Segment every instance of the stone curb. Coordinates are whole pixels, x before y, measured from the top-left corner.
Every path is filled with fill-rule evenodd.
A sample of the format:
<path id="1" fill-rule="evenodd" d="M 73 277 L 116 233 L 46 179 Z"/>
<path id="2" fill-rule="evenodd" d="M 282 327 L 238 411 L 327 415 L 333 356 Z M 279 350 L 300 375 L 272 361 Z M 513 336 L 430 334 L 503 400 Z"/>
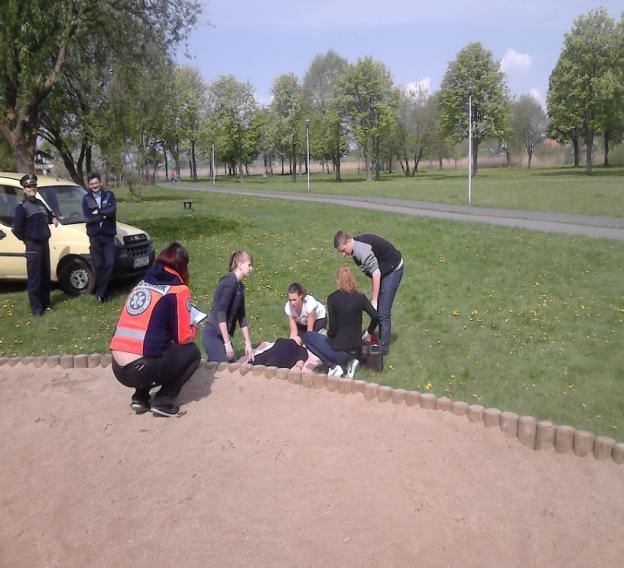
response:
<path id="1" fill-rule="evenodd" d="M 619 465 L 624 464 L 624 443 L 607 436 L 596 436 L 587 430 L 578 430 L 568 425 L 558 425 L 548 420 L 539 421 L 531 416 L 520 416 L 514 412 L 504 411 L 475 404 L 471 405 L 464 401 L 454 401 L 445 396 L 438 398 L 432 393 L 399 389 L 357 379 L 340 378 L 314 373 L 303 373 L 299 370 L 293 371 L 260 365 L 203 361 L 202 366 L 206 370 L 237 372 L 244 376 L 248 374 L 255 377 L 263 375 L 267 378 L 274 378 L 309 388 L 322 389 L 343 394 L 362 394 L 365 400 L 383 402 L 391 400 L 394 405 L 402 405 L 430 410 L 448 411 L 457 416 L 466 416 L 471 423 L 481 423 L 485 428 L 499 427 L 504 437 L 516 439 L 531 450 L 554 450 L 558 453 L 572 453 L 580 458 L 591 454 L 598 461 L 610 460 Z M 64 369 L 107 367 L 113 362 L 110 353 L 102 354 L 92 354 L 10 357 L 0 356 L 0 367 L 14 367 L 19 364 L 53 368 L 59 366 Z"/>

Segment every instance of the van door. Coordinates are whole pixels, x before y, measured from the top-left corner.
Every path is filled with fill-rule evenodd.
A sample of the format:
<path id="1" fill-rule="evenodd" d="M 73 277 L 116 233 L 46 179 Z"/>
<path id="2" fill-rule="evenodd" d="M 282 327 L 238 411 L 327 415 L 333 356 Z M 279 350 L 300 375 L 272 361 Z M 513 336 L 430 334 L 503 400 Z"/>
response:
<path id="1" fill-rule="evenodd" d="M 0 279 L 26 279 L 27 275 L 26 266 L 25 244 L 12 233 L 13 220 L 16 206 L 21 202 L 22 196 L 22 192 L 16 188 L 4 185 L 0 185 Z"/>

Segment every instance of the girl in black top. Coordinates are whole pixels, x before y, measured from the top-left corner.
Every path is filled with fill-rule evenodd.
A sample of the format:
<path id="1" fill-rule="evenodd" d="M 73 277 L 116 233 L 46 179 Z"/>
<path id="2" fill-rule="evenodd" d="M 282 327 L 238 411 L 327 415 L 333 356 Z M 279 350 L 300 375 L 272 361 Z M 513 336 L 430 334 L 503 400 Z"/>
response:
<path id="1" fill-rule="evenodd" d="M 329 367 L 329 374 L 335 376 L 341 376 L 345 375 L 352 378 L 359 363 L 356 357 L 360 350 L 362 341 L 362 312 L 365 311 L 371 318 L 368 333 L 373 333 L 379 322 L 378 314 L 367 297 L 359 289 L 348 266 L 342 266 L 337 271 L 336 282 L 339 289 L 329 295 L 327 303 L 329 322 L 329 326 L 326 337 L 316 332 L 306 332 L 303 336 L 303 340 L 308 350 L 317 355 L 322 362 Z"/>
<path id="2" fill-rule="evenodd" d="M 231 337 L 235 331 L 238 322 L 244 339 L 245 349 L 245 354 L 253 359 L 251 341 L 245 311 L 245 299 L 243 279 L 250 274 L 253 268 L 253 258 L 246 250 L 240 250 L 233 253 L 230 257 L 228 265 L 229 272 L 220 278 L 214 293 L 212 309 L 202 333 L 202 341 L 209 361 L 226 362 L 234 359 L 234 351 L 231 341 Z"/>

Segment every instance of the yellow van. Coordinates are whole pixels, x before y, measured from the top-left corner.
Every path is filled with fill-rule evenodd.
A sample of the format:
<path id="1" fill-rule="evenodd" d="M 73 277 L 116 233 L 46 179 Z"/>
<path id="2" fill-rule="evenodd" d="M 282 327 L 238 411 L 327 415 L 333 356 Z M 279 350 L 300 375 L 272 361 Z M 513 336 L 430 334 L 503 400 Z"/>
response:
<path id="1" fill-rule="evenodd" d="M 49 243 L 50 248 L 51 280 L 59 284 L 68 295 L 78 295 L 92 292 L 94 285 L 94 272 L 89 253 L 89 239 L 86 232 L 86 224 L 82 209 L 82 200 L 87 190 L 73 182 L 59 179 L 49 176 L 38 176 L 38 196 L 55 214 L 60 222 L 57 228 L 50 224 L 51 237 Z M 27 280 L 25 244 L 13 235 L 12 226 L 16 206 L 24 199 L 19 180 L 24 174 L 0 172 L 0 280 Z M 112 278 L 117 279 L 141 275 L 154 261 L 154 252 L 150 235 L 136 227 L 117 221 L 116 245 L 118 249 Z"/>

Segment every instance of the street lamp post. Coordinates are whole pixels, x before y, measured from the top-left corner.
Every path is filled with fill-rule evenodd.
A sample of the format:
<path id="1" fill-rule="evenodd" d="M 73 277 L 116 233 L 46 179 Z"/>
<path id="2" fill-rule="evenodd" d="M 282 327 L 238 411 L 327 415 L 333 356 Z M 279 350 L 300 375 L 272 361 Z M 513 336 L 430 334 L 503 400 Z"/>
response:
<path id="1" fill-rule="evenodd" d="M 306 130 L 306 159 L 307 181 L 307 191 L 310 192 L 310 162 L 309 139 L 309 129 L 310 119 L 306 118 L 305 120 Z"/>
<path id="2" fill-rule="evenodd" d="M 468 148 L 468 166 L 468 204 L 471 205 L 471 189 L 472 167 L 472 121 L 471 98 L 471 93 L 469 96 L 469 109 L 468 111 L 469 115 Z"/>

